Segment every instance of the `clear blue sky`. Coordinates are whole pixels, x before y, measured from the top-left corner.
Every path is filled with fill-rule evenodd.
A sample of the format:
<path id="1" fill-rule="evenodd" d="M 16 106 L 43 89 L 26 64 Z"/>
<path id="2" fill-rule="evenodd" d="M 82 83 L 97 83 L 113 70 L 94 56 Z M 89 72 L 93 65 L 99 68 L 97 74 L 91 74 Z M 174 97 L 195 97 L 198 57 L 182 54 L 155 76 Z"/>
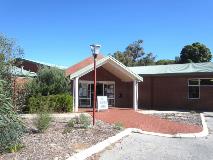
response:
<path id="1" fill-rule="evenodd" d="M 175 56 L 178 56 L 183 46 L 198 41 L 205 44 L 213 51 L 213 0 L 102 0 L 12 0 L 0 0 L 0 31 L 10 37 L 15 38 L 20 45 L 25 49 L 25 58 L 61 65 L 69 66 L 91 55 L 89 45 L 92 43 L 100 43 L 102 46 L 101 50 L 106 55 L 119 50 L 123 51 L 128 44 L 136 40 L 140 39 L 144 40 L 144 48 L 146 52 L 152 52 L 157 55 L 157 59 L 174 59 Z"/>

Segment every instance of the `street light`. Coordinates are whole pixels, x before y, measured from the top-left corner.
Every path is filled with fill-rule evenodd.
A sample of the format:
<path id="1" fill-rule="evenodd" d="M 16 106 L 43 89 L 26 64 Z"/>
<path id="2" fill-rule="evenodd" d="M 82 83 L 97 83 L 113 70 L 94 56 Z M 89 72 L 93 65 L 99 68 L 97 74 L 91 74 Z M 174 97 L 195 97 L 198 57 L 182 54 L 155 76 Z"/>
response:
<path id="1" fill-rule="evenodd" d="M 94 44 L 90 45 L 90 46 L 94 59 L 94 87 L 93 102 L 93 125 L 95 125 L 95 115 L 96 101 L 96 60 L 98 53 L 99 55 L 101 45 L 95 44 Z"/>

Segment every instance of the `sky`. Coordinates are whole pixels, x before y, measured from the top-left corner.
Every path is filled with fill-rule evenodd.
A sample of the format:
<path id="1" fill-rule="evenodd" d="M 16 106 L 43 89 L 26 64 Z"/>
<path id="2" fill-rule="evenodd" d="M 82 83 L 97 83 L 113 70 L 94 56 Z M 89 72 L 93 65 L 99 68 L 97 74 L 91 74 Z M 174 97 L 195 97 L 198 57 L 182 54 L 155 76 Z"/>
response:
<path id="1" fill-rule="evenodd" d="M 10 38 L 14 38 L 17 42 L 24 50 L 25 54 L 24 58 L 59 65 L 66 66 L 70 66 L 78 62 L 91 55 L 89 45 L 95 43 L 102 44 L 101 51 L 104 55 L 112 54 L 117 51 L 123 51 L 131 43 L 139 39 L 144 41 L 143 47 L 146 53 L 152 52 L 157 56 L 157 60 L 162 59 L 173 59 L 180 54 L 181 49 L 185 46 L 194 42 L 199 42 L 204 43 L 213 53 L 213 0 L 16 0 L 0 0 L 0 32 Z"/>

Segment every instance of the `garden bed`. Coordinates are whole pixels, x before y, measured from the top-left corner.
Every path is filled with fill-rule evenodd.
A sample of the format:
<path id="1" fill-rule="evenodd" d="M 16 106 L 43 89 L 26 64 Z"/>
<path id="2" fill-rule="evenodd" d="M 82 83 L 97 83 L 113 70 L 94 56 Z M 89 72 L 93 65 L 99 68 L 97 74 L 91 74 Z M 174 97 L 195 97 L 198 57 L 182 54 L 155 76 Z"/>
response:
<path id="1" fill-rule="evenodd" d="M 67 127 L 65 122 L 55 120 L 51 122 L 50 127 L 43 133 L 26 133 L 22 139 L 24 146 L 19 152 L 15 153 L 10 153 L 2 155 L 0 157 L 1 160 L 9 160 L 13 159 L 20 160 L 41 160 L 39 159 L 46 160 L 52 160 L 50 159 L 58 160 L 65 159 L 78 152 L 93 145 L 106 139 L 118 133 L 120 131 L 116 129 L 112 125 L 105 123 L 101 121 L 97 121 L 95 126 L 87 129 L 83 129 L 79 128 L 77 129 L 73 129 L 69 132 L 64 133 L 64 131 Z M 24 119 L 25 122 L 29 128 L 34 128 L 33 121 L 32 119 Z"/>
<path id="2" fill-rule="evenodd" d="M 193 113 L 187 112 L 189 113 L 153 113 L 152 115 L 160 117 L 160 118 L 168 120 L 182 123 L 191 125 L 195 125 L 203 127 L 202 126 L 202 122 L 201 117 L 199 113 Z"/>

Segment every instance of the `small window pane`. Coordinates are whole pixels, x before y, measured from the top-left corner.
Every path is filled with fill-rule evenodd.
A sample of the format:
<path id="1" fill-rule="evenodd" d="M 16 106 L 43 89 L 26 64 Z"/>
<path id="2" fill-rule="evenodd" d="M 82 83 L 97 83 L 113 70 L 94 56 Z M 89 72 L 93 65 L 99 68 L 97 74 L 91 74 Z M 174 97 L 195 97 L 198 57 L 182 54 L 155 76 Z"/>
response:
<path id="1" fill-rule="evenodd" d="M 80 106 L 90 106 L 90 99 L 81 99 L 79 100 Z"/>
<path id="2" fill-rule="evenodd" d="M 189 80 L 189 85 L 199 85 L 199 80 L 197 79 L 193 79 Z"/>
<path id="3" fill-rule="evenodd" d="M 213 85 L 213 79 L 201 79 L 200 84 L 201 85 Z"/>
<path id="4" fill-rule="evenodd" d="M 114 106 L 114 99 L 108 99 L 108 105 L 110 106 Z"/>
<path id="5" fill-rule="evenodd" d="M 80 83 L 79 88 L 79 97 L 82 98 L 89 98 L 90 96 L 90 85 L 89 85 L 85 83 Z"/>
<path id="6" fill-rule="evenodd" d="M 104 95 L 108 97 L 109 98 L 114 98 L 114 84 L 110 84 L 106 85 L 105 83 L 104 88 Z"/>
<path id="7" fill-rule="evenodd" d="M 189 98 L 199 98 L 199 86 L 189 86 Z"/>

